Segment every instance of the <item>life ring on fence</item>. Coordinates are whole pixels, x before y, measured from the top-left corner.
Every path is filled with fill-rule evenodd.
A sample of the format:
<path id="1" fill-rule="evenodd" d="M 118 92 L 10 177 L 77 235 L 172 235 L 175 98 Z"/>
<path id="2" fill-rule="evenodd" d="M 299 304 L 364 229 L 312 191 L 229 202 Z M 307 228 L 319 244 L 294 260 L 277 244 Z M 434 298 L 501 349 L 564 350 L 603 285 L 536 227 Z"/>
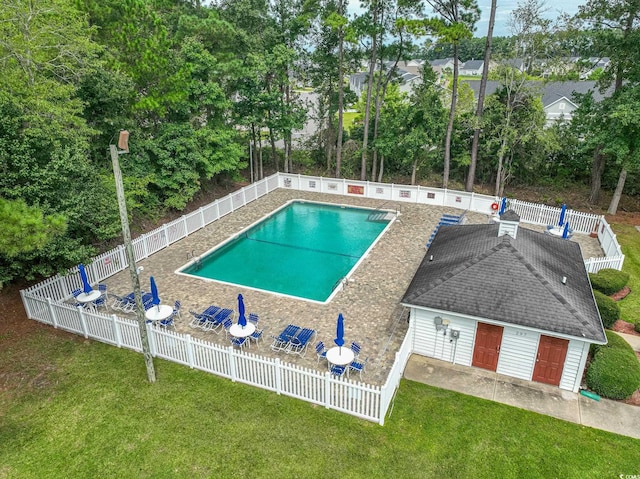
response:
<path id="1" fill-rule="evenodd" d="M 497 202 L 493 202 L 491 205 L 491 209 L 494 211 L 498 211 L 499 207 L 499 204 Z"/>

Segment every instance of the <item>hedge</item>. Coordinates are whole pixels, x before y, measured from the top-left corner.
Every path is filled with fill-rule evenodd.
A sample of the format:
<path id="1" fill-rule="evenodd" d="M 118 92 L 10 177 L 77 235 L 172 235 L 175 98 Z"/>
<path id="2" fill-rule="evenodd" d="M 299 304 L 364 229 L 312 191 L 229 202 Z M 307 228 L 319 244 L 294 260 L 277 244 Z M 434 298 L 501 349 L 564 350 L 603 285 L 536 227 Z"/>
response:
<path id="1" fill-rule="evenodd" d="M 606 268 L 594 273 L 589 274 L 590 281 L 593 289 L 601 292 L 606 295 L 611 295 L 621 290 L 626 286 L 629 279 L 629 273 L 610 268 Z"/>
<path id="2" fill-rule="evenodd" d="M 613 325 L 620 317 L 620 307 L 612 298 L 598 291 L 594 291 L 594 295 L 596 302 L 604 327 L 610 329 Z"/>
<path id="3" fill-rule="evenodd" d="M 630 345 L 615 333 L 607 331 L 608 345 L 598 346 L 595 354 L 586 375 L 586 383 L 588 388 L 603 397 L 617 400 L 629 398 L 640 386 L 640 363 Z"/>

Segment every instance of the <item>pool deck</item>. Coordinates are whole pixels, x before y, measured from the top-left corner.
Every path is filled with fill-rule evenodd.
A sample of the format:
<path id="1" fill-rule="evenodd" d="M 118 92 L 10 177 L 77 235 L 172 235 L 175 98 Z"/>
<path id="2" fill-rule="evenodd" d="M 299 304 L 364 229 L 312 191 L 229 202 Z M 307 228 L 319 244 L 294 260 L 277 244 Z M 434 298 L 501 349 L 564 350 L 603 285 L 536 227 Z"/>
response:
<path id="1" fill-rule="evenodd" d="M 258 329 L 264 328 L 263 341 L 244 350 L 264 356 L 273 357 L 301 366 L 326 371 L 326 360 L 318 364 L 314 347 L 318 340 L 324 341 L 327 347 L 332 347 L 338 313 L 344 313 L 346 346 L 355 340 L 362 345 L 361 359 L 370 358 L 361 379 L 366 383 L 382 385 L 385 381 L 407 329 L 407 311 L 398 305 L 425 253 L 425 244 L 443 213 L 460 214 L 461 210 L 450 208 L 282 189 L 278 189 L 243 207 L 138 263 L 145 268 L 140 274 L 141 288 L 149 292 L 149 276 L 154 275 L 162 303 L 172 305 L 176 299 L 182 302 L 181 319 L 176 321 L 176 330 L 203 339 L 226 346 L 230 344 L 225 335 L 190 328 L 188 324 L 192 318 L 188 310 L 200 311 L 212 304 L 237 310 L 237 294 L 243 293 L 247 312 L 256 312 L 260 318 Z M 382 207 L 399 211 L 399 217 L 363 260 L 343 289 L 327 304 L 321 304 L 176 274 L 176 270 L 185 265 L 192 251 L 199 256 L 292 199 L 296 199 L 374 208 Z M 269 348 L 273 336 L 278 334 L 289 324 L 316 329 L 318 335 L 309 346 L 306 357 L 275 352 Z M 125 270 L 105 280 L 110 293 L 121 295 L 131 291 L 129 271 Z M 573 240 L 580 243 L 584 258 L 603 256 L 597 240 L 585 235 L 574 235 Z M 468 223 L 486 223 L 489 216 L 467 211 Z M 545 227 L 522 224 L 527 228 L 543 231 Z M 116 312 L 125 317 L 134 316 Z"/>

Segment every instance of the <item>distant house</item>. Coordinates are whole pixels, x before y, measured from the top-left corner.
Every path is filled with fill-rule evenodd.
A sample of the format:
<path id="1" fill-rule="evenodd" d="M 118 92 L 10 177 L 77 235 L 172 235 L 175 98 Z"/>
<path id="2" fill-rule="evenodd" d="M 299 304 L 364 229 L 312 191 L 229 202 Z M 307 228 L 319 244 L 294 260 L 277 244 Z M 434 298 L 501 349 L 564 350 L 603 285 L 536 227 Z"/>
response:
<path id="1" fill-rule="evenodd" d="M 567 82 L 551 82 L 540 84 L 542 97 L 541 98 L 547 121 L 547 126 L 551 126 L 555 122 L 559 121 L 564 122 L 568 122 L 572 120 L 574 111 L 579 107 L 572 98 L 574 93 L 584 94 L 592 90 L 595 101 L 600 101 L 611 94 L 611 91 L 600 94 L 595 81 L 569 81 Z M 486 95 L 494 94 L 500 85 L 500 83 L 496 81 L 487 81 Z M 480 80 L 466 80 L 473 91 L 476 100 L 479 92 Z"/>
<path id="2" fill-rule="evenodd" d="M 396 67 L 394 80 L 399 84 L 399 91 L 409 94 L 412 92 L 416 85 L 420 84 L 422 80 L 421 72 L 422 64 L 419 60 L 401 61 Z M 351 90 L 359 97 L 365 92 L 368 79 L 368 72 L 358 72 L 349 76 L 349 85 Z M 395 62 L 389 61 L 383 63 L 387 71 L 394 67 Z"/>
<path id="3" fill-rule="evenodd" d="M 436 75 L 442 75 L 446 71 L 453 71 L 454 65 L 454 57 L 449 58 L 432 60 L 428 62 L 432 68 Z M 459 65 L 461 64 L 459 61 Z"/>
<path id="4" fill-rule="evenodd" d="M 459 69 L 459 74 L 466 76 L 481 76 L 484 64 L 484 60 L 471 60 L 464 63 Z"/>
<path id="5" fill-rule="evenodd" d="M 401 302 L 410 309 L 410 319 L 414 326 L 413 349 L 415 353 L 457 364 L 491 370 L 512 377 L 550 384 L 574 392 L 578 391 L 591 344 L 606 344 L 606 338 L 578 243 L 519 227 L 519 217 L 514 211 L 506 211 L 499 223 L 444 226 L 439 229 Z"/>

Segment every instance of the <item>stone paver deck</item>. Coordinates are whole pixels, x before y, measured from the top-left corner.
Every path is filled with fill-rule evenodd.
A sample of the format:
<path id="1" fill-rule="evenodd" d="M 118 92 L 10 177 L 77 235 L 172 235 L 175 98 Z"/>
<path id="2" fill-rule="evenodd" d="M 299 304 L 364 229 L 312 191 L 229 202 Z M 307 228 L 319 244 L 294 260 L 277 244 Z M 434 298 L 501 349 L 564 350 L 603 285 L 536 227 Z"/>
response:
<path id="1" fill-rule="evenodd" d="M 361 379 L 367 383 L 381 385 L 385 382 L 396 353 L 406 332 L 408 311 L 404 311 L 399 302 L 425 253 L 425 243 L 443 213 L 460 214 L 460 210 L 449 208 L 282 189 L 278 189 L 222 218 L 138 263 L 145 268 L 140 275 L 141 289 L 149 291 L 149 276 L 154 275 L 163 304 L 172 304 L 176 299 L 182 302 L 182 318 L 175 323 L 177 331 L 224 345 L 230 345 L 224 333 L 204 332 L 188 327 L 191 317 L 188 310 L 201 311 L 211 304 L 236 310 L 238 293 L 243 294 L 247 311 L 260 314 L 259 328 L 264 328 L 264 340 L 257 345 L 253 344 L 247 351 L 269 357 L 278 357 L 287 362 L 306 367 L 326 371 L 326 362 L 318 363 L 314 348 L 317 340 L 323 340 L 328 347 L 333 346 L 337 314 L 342 312 L 345 319 L 345 342 L 358 341 L 362 346 L 361 358 L 370 358 Z M 192 251 L 197 257 L 292 199 L 300 199 L 375 208 L 395 209 L 401 214 L 362 262 L 343 289 L 326 305 L 306 301 L 175 274 L 176 270 L 186 264 Z M 290 323 L 315 329 L 318 333 L 304 358 L 273 351 L 269 348 L 272 337 Z M 105 280 L 110 293 L 122 295 L 131 291 L 129 272 L 125 270 Z M 585 235 L 574 235 L 573 239 L 581 244 L 584 257 L 602 256 L 598 241 Z M 467 211 L 469 223 L 487 223 L 487 215 Z M 545 227 L 530 227 L 542 232 Z"/>

